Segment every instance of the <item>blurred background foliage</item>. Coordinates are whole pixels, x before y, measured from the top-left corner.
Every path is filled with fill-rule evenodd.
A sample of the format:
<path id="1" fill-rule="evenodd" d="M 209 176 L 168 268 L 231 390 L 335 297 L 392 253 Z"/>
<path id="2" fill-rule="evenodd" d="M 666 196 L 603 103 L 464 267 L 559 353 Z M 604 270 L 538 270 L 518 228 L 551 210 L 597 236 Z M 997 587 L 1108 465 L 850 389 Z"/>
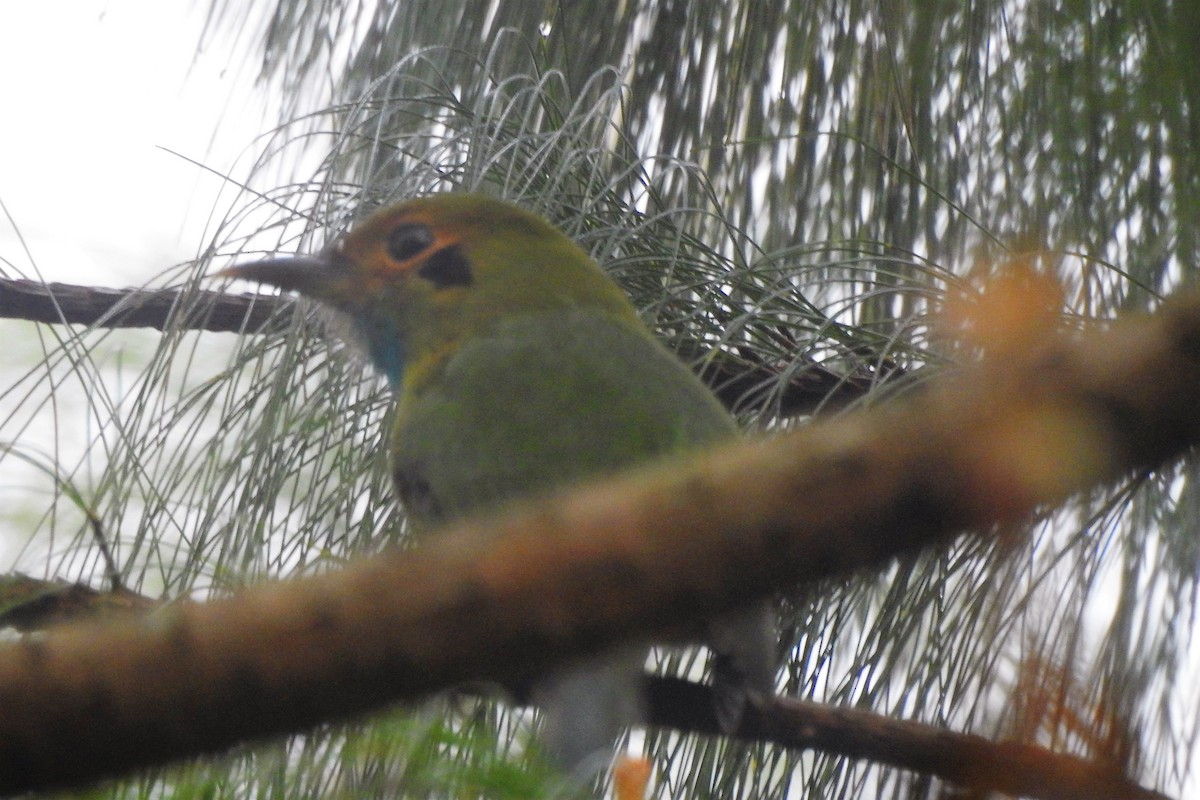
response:
<path id="1" fill-rule="evenodd" d="M 1062 324 L 1153 308 L 1162 295 L 1193 282 L 1200 243 L 1200 8 L 1188 0 L 1038 3 L 1034 0 L 510 2 L 498 0 L 281 0 L 278 5 L 213 0 L 205 37 L 235 36 L 261 50 L 263 86 L 288 98 L 286 118 L 253 146 L 251 178 L 215 217 L 206 257 L 163 278 L 192 292 L 203 275 L 239 256 L 320 248 L 377 206 L 415 194 L 464 188 L 504 195 L 548 215 L 612 272 L 663 338 L 707 374 L 748 378 L 734 408 L 750 431 L 807 423 L 807 415 L 781 414 L 786 388 L 816 372 L 846 380 L 856 407 L 911 388 L 963 359 L 936 313 L 952 295 L 970 305 L 988 279 L 1019 264 L 1060 283 Z M 1198 731 L 1195 626 L 1200 498 L 1189 462 L 1095 492 L 991 543 L 968 542 L 905 560 L 880 573 L 803 588 L 783 600 L 781 692 L 997 737 L 1020 739 L 1120 765 L 1143 783 L 1185 795 Z M 105 569 L 81 506 L 102 520 L 125 583 L 164 598 L 200 597 L 278 575 L 322 568 L 405 537 L 404 520 L 391 501 L 381 440 L 391 398 L 353 355 L 328 343 L 310 308 L 283 309 L 271 334 L 240 337 L 182 331 L 130 340 L 97 327 L 43 340 L 43 364 L 5 392 L 0 437 L 26 448 L 31 420 L 79 407 L 91 422 L 82 440 L 22 451 L 59 475 L 43 514 L 19 517 L 31 536 L 16 562 L 27 570 L 98 582 Z M 111 787 L 114 796 L 554 796 L 558 785 L 529 762 L 529 713 L 453 696 L 361 726 L 338 727 Z M 947 788 L 926 777 L 825 756 L 666 735 L 648 735 L 659 797 L 939 798 Z M 691 655 L 663 654 L 664 669 L 692 669 Z M 845 400 L 811 408 L 817 416 L 844 412 Z"/>

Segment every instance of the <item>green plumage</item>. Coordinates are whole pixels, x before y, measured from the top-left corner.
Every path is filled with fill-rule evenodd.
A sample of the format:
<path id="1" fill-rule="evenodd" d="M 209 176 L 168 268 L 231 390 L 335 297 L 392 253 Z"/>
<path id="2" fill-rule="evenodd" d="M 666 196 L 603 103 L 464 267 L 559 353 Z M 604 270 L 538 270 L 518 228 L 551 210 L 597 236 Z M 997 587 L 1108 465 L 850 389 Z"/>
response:
<path id="1" fill-rule="evenodd" d="M 586 254 L 546 221 L 509 204 L 479 195 L 441 195 L 407 202 L 378 213 L 322 256 L 275 259 L 228 270 L 227 275 L 265 282 L 315 298 L 346 315 L 350 332 L 400 393 L 390 447 L 396 488 L 411 518 L 422 527 L 606 475 L 670 453 L 699 448 L 736 434 L 732 419 L 693 373 L 654 339 L 621 291 Z M 602 658 L 549 675 L 534 688 L 534 699 L 544 711 L 546 748 L 563 767 L 577 768 L 597 753 L 608 753 L 618 729 L 642 719 L 642 669 L 648 647 L 633 644 Z M 718 716 L 727 729 L 735 727 L 748 692 L 771 692 L 774 668 L 773 616 L 763 603 L 710 622 L 708 632 Z"/>
<path id="2" fill-rule="evenodd" d="M 401 405 L 391 444 L 396 483 L 408 509 L 423 519 L 457 516 L 521 496 L 610 473 L 651 458 L 733 435 L 736 430 L 728 414 L 694 375 L 641 328 L 599 311 L 573 308 L 512 318 L 465 342 L 420 392 L 407 395 Z"/>

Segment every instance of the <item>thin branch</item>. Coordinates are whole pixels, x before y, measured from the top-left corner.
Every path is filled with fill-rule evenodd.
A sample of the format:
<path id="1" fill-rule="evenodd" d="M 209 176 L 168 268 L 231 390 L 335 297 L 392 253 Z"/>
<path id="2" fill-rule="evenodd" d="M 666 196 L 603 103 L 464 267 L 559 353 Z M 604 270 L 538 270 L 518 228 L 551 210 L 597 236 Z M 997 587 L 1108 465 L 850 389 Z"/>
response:
<path id="1" fill-rule="evenodd" d="M 1142 788 L 1126 777 L 1117 766 L 1090 761 L 1021 742 L 996 742 L 976 735 L 960 733 L 912 721 L 900 720 L 861 709 L 847 708 L 783 697 L 773 697 L 748 709 L 736 738 L 887 764 L 938 778 L 962 787 L 1042 800 L 1167 800 L 1165 795 Z M 715 714 L 711 688 L 676 678 L 654 677 L 649 684 L 651 724 L 708 735 L 722 735 Z"/>
<path id="2" fill-rule="evenodd" d="M 188 329 L 215 332 L 264 333 L 282 310 L 295 304 L 291 297 L 247 293 L 238 295 L 212 291 L 116 289 L 0 278 L 0 318 L 20 319 L 49 324 L 78 324 L 104 328 L 151 328 L 159 331 Z M 702 369 L 703 377 L 728 407 L 756 407 L 771 402 L 781 416 L 793 416 L 843 406 L 865 395 L 874 386 L 871 376 L 844 376 L 814 362 L 801 371 L 779 388 L 779 371 L 766 363 L 752 369 L 719 352 L 706 359 Z"/>
<path id="3" fill-rule="evenodd" d="M 146 327 L 164 331 L 168 329 L 192 329 L 218 332 L 257 331 L 263 329 L 280 305 L 291 302 L 276 296 L 248 294 L 236 295 L 213 291 L 186 292 L 186 307 L 180 304 L 185 294 L 177 289 L 148 290 L 140 289 L 114 289 L 58 283 L 45 283 L 24 279 L 0 279 L 0 318 L 20 319 L 50 324 L 78 324 L 106 328 L 127 328 Z M 203 315 L 194 314 L 196 308 L 206 309 Z M 185 315 L 179 313 L 185 307 L 193 312 Z"/>
<path id="4" fill-rule="evenodd" d="M 108 591 L 100 591 L 80 583 L 35 578 L 18 573 L 0 576 L 0 627 L 12 628 L 23 633 L 41 632 L 60 625 L 83 620 L 106 620 L 129 613 L 148 613 L 160 607 L 162 602 L 128 589 L 110 577 L 110 584 L 115 583 Z"/>
<path id="5" fill-rule="evenodd" d="M 742 442 L 690 459 L 669 461 L 555 498 L 527 503 L 495 518 L 455 523 L 414 550 L 363 559 L 335 572 L 253 588 L 234 598 L 170 608 L 145 621 L 65 630 L 0 649 L 0 792 L 75 785 L 193 754 L 213 752 L 247 739 L 296 731 L 475 680 L 522 686 L 567 658 L 598 652 L 624 639 L 669 637 L 749 600 L 815 580 L 870 567 L 968 531 L 983 535 L 1102 482 L 1163 464 L 1200 441 L 1200 297 L 1168 304 L 1155 316 L 1124 321 L 1074 338 L 1050 332 L 1045 340 L 931 387 L 919 397 L 768 439 Z"/>

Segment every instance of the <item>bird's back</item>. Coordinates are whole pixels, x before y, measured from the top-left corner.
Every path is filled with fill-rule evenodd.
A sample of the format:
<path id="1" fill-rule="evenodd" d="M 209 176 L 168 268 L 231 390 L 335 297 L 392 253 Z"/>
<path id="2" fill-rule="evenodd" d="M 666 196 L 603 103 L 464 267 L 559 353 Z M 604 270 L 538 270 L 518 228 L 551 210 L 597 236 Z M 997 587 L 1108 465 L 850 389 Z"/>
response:
<path id="1" fill-rule="evenodd" d="M 671 452 L 682 451 L 735 435 L 733 420 L 691 371 L 636 324 L 592 310 L 573 310 L 512 318 L 463 344 L 427 381 L 424 392 L 402 399 L 392 444 L 394 476 L 400 497 L 417 522 L 435 522 L 487 509 L 517 497 L 544 493 L 589 479 L 600 477 Z M 648 646 L 632 643 L 580 665 L 545 676 L 533 687 L 532 698 L 544 710 L 543 739 L 555 762 L 590 774 L 621 728 L 643 721 L 642 673 Z M 759 636 L 771 630 L 769 613 L 762 609 L 750 617 L 739 616 L 730 632 L 740 637 L 749 618 L 754 651 L 766 653 L 766 661 L 753 655 L 747 661 L 765 663 L 769 682 L 773 642 Z M 746 676 L 737 673 L 732 677 L 740 687 Z"/>
<path id="2" fill-rule="evenodd" d="M 687 367 L 650 337 L 649 332 L 595 311 L 572 310 L 509 319 L 487 332 L 473 337 L 442 365 L 419 395 L 403 399 L 392 441 L 394 476 L 405 505 L 418 521 L 438 521 L 491 507 L 517 497 L 544 492 L 620 470 L 667 453 L 691 449 L 735 434 L 735 427 L 727 412 Z"/>

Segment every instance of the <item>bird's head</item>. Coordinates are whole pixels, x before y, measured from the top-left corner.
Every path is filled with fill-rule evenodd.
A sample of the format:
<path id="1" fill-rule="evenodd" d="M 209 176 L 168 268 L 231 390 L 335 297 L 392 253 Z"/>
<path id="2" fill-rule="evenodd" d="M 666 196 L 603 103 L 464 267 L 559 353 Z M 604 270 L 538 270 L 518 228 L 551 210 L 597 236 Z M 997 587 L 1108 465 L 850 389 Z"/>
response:
<path id="1" fill-rule="evenodd" d="M 634 310 L 622 292 L 584 252 L 543 218 L 506 202 L 475 194 L 443 194 L 411 200 L 379 211 L 321 254 L 271 258 L 226 269 L 219 275 L 267 284 L 312 298 L 346 317 L 351 336 L 363 344 L 373 362 L 397 388 L 432 368 L 472 335 L 484 333 L 512 316 L 583 308 L 634 320 Z"/>

